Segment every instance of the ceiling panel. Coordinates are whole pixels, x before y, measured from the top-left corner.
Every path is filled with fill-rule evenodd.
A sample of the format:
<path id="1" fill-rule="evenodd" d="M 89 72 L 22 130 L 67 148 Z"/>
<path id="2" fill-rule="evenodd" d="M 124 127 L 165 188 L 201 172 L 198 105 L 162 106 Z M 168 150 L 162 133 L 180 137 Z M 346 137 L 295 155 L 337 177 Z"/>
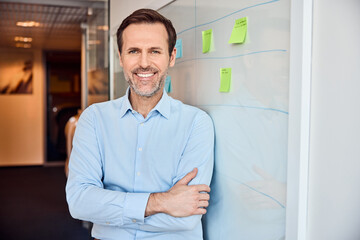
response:
<path id="1" fill-rule="evenodd" d="M 76 1 L 72 1 L 72 6 L 54 5 L 54 1 L 41 1 L 43 2 L 52 3 L 51 5 L 41 4 L 31 4 L 23 2 L 17 3 L 6 1 L 0 1 L 0 31 L 1 35 L 0 42 L 0 47 L 10 48 L 15 47 L 16 43 L 14 40 L 15 36 L 29 37 L 33 38 L 32 44 L 32 48 L 53 49 L 80 49 L 81 39 L 81 31 L 80 24 L 88 21 L 88 8 L 95 4 L 98 8 L 100 1 L 89 1 L 80 0 Z M 17 21 L 35 21 L 40 23 L 40 27 L 27 28 L 16 26 Z M 102 11 L 101 9 L 93 9 L 93 15 L 94 15 Z M 80 6 L 75 6 L 74 2 L 78 2 Z M 88 6 L 84 4 L 88 2 Z"/>

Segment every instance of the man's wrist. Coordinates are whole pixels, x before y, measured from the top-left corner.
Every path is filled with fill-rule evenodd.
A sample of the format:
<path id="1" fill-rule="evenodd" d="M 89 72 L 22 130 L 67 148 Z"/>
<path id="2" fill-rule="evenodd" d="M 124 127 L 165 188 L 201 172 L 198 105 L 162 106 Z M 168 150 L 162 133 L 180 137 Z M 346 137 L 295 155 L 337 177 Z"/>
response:
<path id="1" fill-rule="evenodd" d="M 145 211 L 145 217 L 146 217 L 159 213 L 163 213 L 165 212 L 164 203 L 165 196 L 163 196 L 167 193 L 151 193 L 149 196 L 148 202 Z"/>

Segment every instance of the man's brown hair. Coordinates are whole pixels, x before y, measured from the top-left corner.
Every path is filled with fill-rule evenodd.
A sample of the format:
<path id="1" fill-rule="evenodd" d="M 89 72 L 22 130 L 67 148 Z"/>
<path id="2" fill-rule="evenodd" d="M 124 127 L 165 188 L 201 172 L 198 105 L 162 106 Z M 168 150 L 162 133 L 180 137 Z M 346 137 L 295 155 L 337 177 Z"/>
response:
<path id="1" fill-rule="evenodd" d="M 171 54 L 176 43 L 176 32 L 170 20 L 166 18 L 160 14 L 156 11 L 151 9 L 139 9 L 134 12 L 126 18 L 123 21 L 119 27 L 117 31 L 117 40 L 118 48 L 121 55 L 123 42 L 122 36 L 123 32 L 127 26 L 128 27 L 130 24 L 151 23 L 149 24 L 156 23 L 161 23 L 165 26 L 168 36 L 168 44 L 169 56 L 171 56 Z"/>

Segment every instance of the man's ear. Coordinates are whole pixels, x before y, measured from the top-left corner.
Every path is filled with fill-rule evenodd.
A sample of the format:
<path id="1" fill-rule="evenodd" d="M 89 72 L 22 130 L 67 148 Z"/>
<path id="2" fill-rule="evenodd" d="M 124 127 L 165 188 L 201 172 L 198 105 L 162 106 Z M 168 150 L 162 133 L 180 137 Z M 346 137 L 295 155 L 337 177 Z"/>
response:
<path id="1" fill-rule="evenodd" d="M 118 51 L 119 60 L 121 68 L 122 66 L 123 68 L 123 64 L 121 56 L 120 51 Z"/>
<path id="2" fill-rule="evenodd" d="M 172 67 L 174 66 L 175 62 L 177 49 L 174 47 L 172 52 L 170 56 L 170 59 L 169 66 Z"/>

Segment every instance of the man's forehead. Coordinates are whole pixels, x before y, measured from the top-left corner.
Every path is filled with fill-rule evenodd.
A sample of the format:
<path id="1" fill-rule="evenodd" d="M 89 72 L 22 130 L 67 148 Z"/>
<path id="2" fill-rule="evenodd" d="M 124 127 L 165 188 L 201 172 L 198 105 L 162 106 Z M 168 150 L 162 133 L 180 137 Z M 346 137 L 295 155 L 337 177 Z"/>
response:
<path id="1" fill-rule="evenodd" d="M 167 48 L 168 42 L 168 35 L 165 26 L 161 23 L 138 23 L 134 24 L 131 24 L 124 30 L 123 35 L 123 46 L 127 48 L 143 46 L 145 45 L 150 48 Z M 163 45 L 166 44 L 166 47 Z"/>
<path id="2" fill-rule="evenodd" d="M 128 37 L 136 36 L 132 34 L 134 34 L 134 31 L 139 31 L 141 28 L 141 30 L 146 32 L 150 31 L 159 34 L 165 34 L 163 35 L 167 37 L 167 32 L 165 27 L 162 23 L 158 22 L 153 23 L 149 23 L 143 22 L 145 23 L 133 23 L 126 27 L 123 32 L 123 35 L 127 35 L 127 37 Z M 146 36 L 148 35 L 142 34 L 140 33 L 142 32 L 137 32 L 142 36 Z M 152 37 L 156 34 L 151 34 L 151 35 L 147 37 Z"/>

